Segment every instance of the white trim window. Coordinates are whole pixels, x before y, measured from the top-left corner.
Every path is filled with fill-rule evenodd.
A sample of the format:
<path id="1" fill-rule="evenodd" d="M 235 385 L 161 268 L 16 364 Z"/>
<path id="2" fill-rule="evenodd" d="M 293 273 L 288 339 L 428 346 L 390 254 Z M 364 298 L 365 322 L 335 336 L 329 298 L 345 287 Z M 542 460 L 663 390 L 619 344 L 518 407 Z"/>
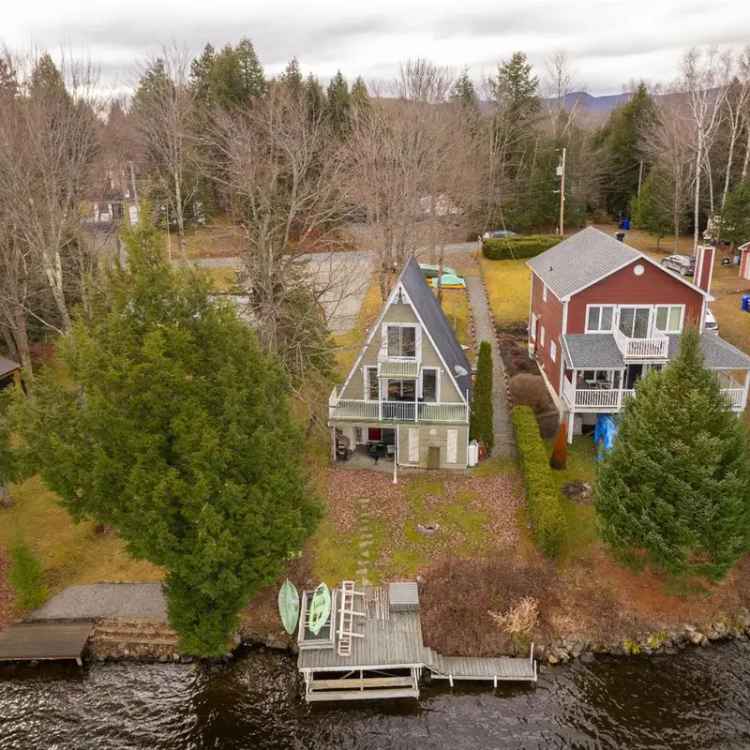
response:
<path id="1" fill-rule="evenodd" d="M 542 300 L 543 302 L 547 302 L 548 295 L 548 291 L 546 283 L 542 282 L 543 283 L 542 296 Z"/>
<path id="2" fill-rule="evenodd" d="M 537 333 L 537 323 L 538 319 L 535 313 L 532 312 L 531 315 L 530 327 L 529 336 L 531 341 L 535 341 Z"/>
<path id="3" fill-rule="evenodd" d="M 550 357 L 553 363 L 556 362 L 557 356 L 557 346 L 555 341 L 554 340 L 550 340 Z"/>
<path id="4" fill-rule="evenodd" d="M 386 331 L 387 353 L 389 358 L 408 359 L 415 359 L 417 355 L 417 327 L 413 325 L 393 324 L 386 324 Z"/>
<path id="5" fill-rule="evenodd" d="M 587 305 L 585 333 L 608 333 L 612 332 L 614 326 L 615 312 L 615 306 L 611 305 Z"/>
<path id="6" fill-rule="evenodd" d="M 545 343 L 545 329 L 543 325 L 541 325 L 540 328 L 540 346 L 543 350 Z"/>
<path id="7" fill-rule="evenodd" d="M 654 324 L 654 329 L 662 333 L 669 334 L 678 334 L 682 333 L 685 305 L 659 305 L 655 307 Z"/>

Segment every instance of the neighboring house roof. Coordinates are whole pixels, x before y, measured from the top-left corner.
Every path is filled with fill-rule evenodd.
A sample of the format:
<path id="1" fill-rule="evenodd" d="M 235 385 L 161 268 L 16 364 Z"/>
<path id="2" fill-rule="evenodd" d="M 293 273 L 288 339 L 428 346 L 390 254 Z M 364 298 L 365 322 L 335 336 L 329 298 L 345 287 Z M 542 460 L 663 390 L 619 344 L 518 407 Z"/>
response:
<path id="1" fill-rule="evenodd" d="M 9 374 L 21 369 L 21 365 L 18 363 L 6 358 L 0 356 L 0 377 L 3 377 Z"/>
<path id="2" fill-rule="evenodd" d="M 528 261 L 527 264 L 557 297 L 562 300 L 584 289 L 636 260 L 644 260 L 676 279 L 703 296 L 708 296 L 705 292 L 676 274 L 671 273 L 646 255 L 596 228 L 590 226 L 562 241 L 553 247 Z"/>
<path id="3" fill-rule="evenodd" d="M 428 286 L 415 258 L 411 257 L 407 262 L 399 279 L 439 353 L 459 387 L 461 394 L 465 396 L 470 387 L 471 379 L 471 366 L 448 321 L 432 289 Z"/>
<path id="4" fill-rule="evenodd" d="M 621 353 L 615 342 L 613 334 L 566 334 L 563 339 L 568 360 L 574 369 L 620 369 L 626 367 Z M 750 357 L 715 334 L 701 334 L 700 343 L 705 365 L 708 369 L 750 369 Z M 670 360 L 676 358 L 679 350 L 679 336 L 670 334 L 668 356 Z"/>

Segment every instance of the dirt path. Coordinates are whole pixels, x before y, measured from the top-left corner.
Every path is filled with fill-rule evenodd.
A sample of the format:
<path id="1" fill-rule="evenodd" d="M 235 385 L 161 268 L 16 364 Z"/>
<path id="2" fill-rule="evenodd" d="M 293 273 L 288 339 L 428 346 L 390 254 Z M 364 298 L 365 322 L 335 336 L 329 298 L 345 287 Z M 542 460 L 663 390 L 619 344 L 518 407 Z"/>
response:
<path id="1" fill-rule="evenodd" d="M 506 392 L 506 380 L 504 364 L 500 353 L 494 324 L 485 290 L 480 277 L 468 275 L 466 282 L 474 321 L 476 338 L 478 342 L 485 340 L 491 344 L 493 363 L 493 408 L 495 443 L 493 456 L 515 456 L 515 445 Z"/>

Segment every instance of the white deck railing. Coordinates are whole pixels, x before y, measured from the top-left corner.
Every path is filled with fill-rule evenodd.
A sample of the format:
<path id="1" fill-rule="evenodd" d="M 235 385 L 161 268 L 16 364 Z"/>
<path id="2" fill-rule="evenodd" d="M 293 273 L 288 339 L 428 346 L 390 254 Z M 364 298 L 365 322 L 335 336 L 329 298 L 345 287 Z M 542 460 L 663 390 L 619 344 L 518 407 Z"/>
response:
<path id="1" fill-rule="evenodd" d="M 617 327 L 614 331 L 615 341 L 624 358 L 629 359 L 642 359 L 665 358 L 668 356 L 669 344 L 669 338 L 663 335 L 658 335 L 654 337 L 644 338 L 631 338 L 622 333 Z"/>
<path id="2" fill-rule="evenodd" d="M 370 401 L 352 399 L 339 399 L 334 389 L 329 399 L 329 419 L 335 419 L 403 422 L 468 423 L 468 406 L 463 403 L 440 402 Z"/>
<path id="3" fill-rule="evenodd" d="M 731 410 L 740 411 L 744 410 L 746 396 L 744 388 L 722 388 L 721 391 L 722 395 L 729 401 Z"/>

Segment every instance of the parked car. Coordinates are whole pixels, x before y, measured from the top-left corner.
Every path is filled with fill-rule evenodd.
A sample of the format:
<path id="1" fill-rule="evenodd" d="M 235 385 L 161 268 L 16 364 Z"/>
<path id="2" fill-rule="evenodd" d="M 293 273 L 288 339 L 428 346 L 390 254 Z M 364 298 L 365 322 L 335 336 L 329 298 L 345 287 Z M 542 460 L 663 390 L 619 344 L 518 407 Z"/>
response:
<path id="1" fill-rule="evenodd" d="M 683 276 L 690 276 L 694 275 L 695 265 L 695 258 L 691 256 L 675 254 L 661 260 L 661 265 L 667 269 Z"/>
<path id="2" fill-rule="evenodd" d="M 707 306 L 704 321 L 704 332 L 719 335 L 719 328 L 718 323 L 714 315 L 711 310 Z"/>
<path id="3" fill-rule="evenodd" d="M 454 273 L 444 273 L 440 279 L 440 287 L 444 289 L 448 289 L 465 288 L 465 283 L 464 279 Z M 438 288 L 438 278 L 434 277 L 430 281 L 431 286 L 434 288 Z"/>
<path id="4" fill-rule="evenodd" d="M 510 230 L 492 230 L 486 232 L 482 235 L 483 239 L 496 239 L 511 238 L 519 236 L 518 233 L 514 232 Z"/>

